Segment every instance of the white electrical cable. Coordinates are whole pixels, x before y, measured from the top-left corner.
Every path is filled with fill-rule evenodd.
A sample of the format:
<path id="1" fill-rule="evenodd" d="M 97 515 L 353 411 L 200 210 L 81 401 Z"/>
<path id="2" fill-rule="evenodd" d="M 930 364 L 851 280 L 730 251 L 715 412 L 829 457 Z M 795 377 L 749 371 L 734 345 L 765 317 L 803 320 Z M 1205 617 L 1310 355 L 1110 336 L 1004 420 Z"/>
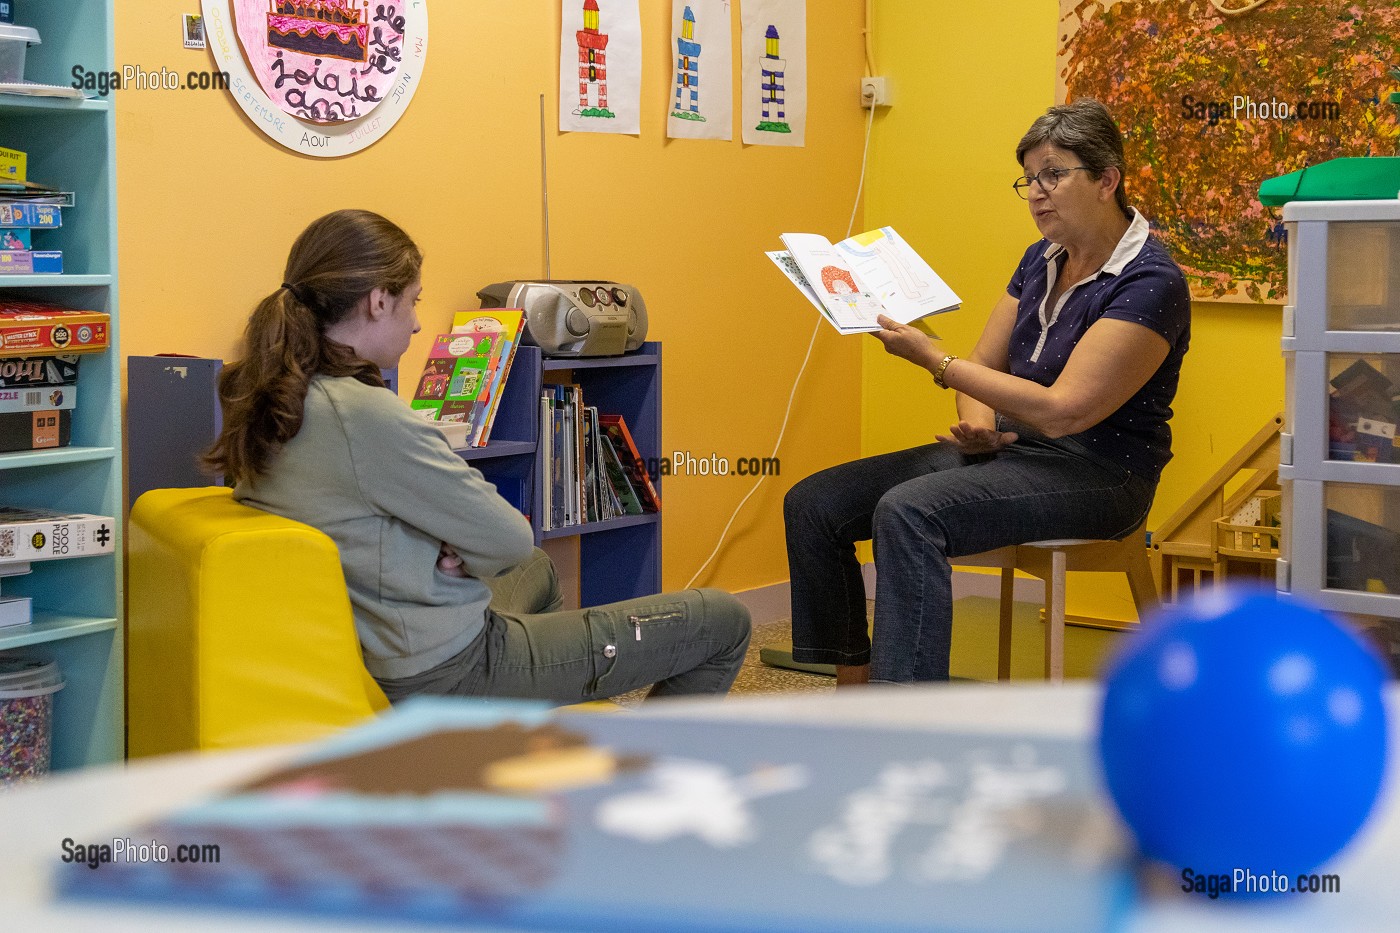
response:
<path id="1" fill-rule="evenodd" d="M 770 458 L 776 458 L 786 431 L 797 389 L 808 365 L 814 344 L 823 320 L 818 316 L 802 363 L 791 389 L 781 427 Z M 741 510 L 768 477 L 760 476 L 753 486 L 737 505 L 722 532 L 713 551 L 683 588 L 690 589 L 718 554 L 728 533 Z M 867 164 L 871 132 L 875 107 L 871 106 L 868 117 L 858 186 L 847 230 L 846 237 L 851 236 L 862 193 Z"/>

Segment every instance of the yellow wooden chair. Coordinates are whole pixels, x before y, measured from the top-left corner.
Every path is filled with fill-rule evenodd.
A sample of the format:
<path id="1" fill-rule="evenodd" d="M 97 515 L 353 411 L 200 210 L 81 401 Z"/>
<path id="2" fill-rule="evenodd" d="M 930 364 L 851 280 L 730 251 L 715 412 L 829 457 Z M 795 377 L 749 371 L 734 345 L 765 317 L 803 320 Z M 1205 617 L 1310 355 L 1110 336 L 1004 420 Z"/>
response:
<path id="1" fill-rule="evenodd" d="M 998 660 L 998 680 L 1010 680 L 1014 572 L 1020 570 L 1042 579 L 1046 585 L 1044 616 L 1045 624 L 1044 668 L 1046 680 L 1061 683 L 1064 678 L 1065 576 L 1068 571 L 1125 572 L 1140 621 L 1156 606 L 1158 599 L 1145 542 L 1145 526 L 1141 525 L 1123 538 L 1116 540 L 1069 539 L 1039 541 L 953 559 L 954 566 L 1001 567 Z"/>
<path id="2" fill-rule="evenodd" d="M 129 529 L 128 675 L 127 679 L 128 753 L 132 756 L 310 740 L 367 719 L 390 705 L 364 666 L 337 549 L 329 537 L 309 526 L 239 504 L 225 487 L 151 490 L 132 507 Z"/>

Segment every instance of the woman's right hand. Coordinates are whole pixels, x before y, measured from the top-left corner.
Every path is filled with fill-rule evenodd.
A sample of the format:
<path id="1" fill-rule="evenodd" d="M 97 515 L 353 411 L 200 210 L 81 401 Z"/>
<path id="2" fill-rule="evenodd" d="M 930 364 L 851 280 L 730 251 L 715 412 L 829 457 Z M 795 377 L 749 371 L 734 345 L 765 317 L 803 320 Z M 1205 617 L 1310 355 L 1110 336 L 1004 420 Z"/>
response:
<path id="1" fill-rule="evenodd" d="M 955 445 L 962 453 L 968 455 L 993 453 L 1003 449 L 1016 441 L 1020 435 L 1014 432 L 1001 432 L 992 427 L 984 427 L 976 426 L 967 421 L 961 421 L 950 428 L 950 436 L 936 435 L 938 441 Z"/>
<path id="2" fill-rule="evenodd" d="M 464 578 L 469 576 L 464 567 L 462 558 L 445 543 L 440 546 L 440 550 L 436 564 L 438 571 L 448 576 Z"/>

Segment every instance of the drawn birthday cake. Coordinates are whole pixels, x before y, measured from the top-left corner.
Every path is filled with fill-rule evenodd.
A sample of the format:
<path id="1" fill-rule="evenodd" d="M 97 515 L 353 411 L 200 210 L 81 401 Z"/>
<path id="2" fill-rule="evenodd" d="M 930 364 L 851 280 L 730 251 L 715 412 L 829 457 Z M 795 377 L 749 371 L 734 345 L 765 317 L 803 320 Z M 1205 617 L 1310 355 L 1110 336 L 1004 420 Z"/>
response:
<path id="1" fill-rule="evenodd" d="M 269 47 L 303 54 L 362 62 L 366 60 L 368 37 L 367 9 L 351 7 L 355 0 L 270 0 L 270 10 L 267 15 Z"/>

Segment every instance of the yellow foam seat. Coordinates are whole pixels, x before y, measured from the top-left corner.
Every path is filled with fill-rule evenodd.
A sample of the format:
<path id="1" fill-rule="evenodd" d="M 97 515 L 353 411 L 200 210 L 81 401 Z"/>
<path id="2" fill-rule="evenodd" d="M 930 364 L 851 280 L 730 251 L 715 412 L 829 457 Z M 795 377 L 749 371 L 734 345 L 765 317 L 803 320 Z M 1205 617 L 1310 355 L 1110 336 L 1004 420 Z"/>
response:
<path id="1" fill-rule="evenodd" d="M 337 549 L 329 537 L 312 527 L 236 503 L 226 487 L 151 490 L 132 507 L 129 529 L 128 676 L 128 754 L 133 757 L 189 750 L 229 748 L 313 739 L 362 721 L 390 705 L 364 666 Z"/>

